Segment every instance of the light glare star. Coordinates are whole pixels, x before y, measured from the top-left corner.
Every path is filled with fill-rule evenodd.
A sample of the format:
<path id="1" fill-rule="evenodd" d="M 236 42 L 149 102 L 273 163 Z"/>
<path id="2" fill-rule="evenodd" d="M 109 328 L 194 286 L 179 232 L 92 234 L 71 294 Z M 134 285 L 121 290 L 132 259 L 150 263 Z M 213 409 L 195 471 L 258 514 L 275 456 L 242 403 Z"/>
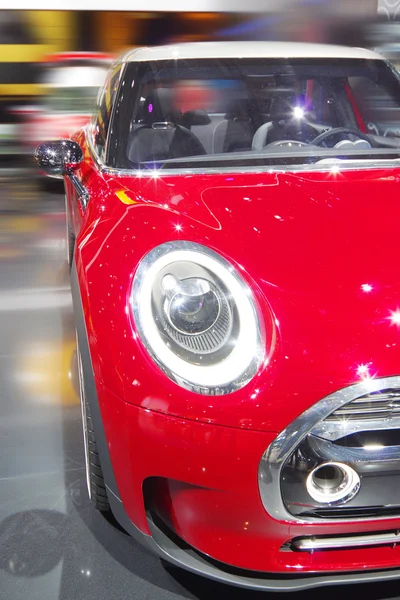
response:
<path id="1" fill-rule="evenodd" d="M 297 106 L 295 108 L 294 106 L 293 113 L 294 117 L 298 119 L 302 119 L 304 116 L 304 111 L 301 107 Z"/>
<path id="2" fill-rule="evenodd" d="M 400 309 L 395 310 L 397 311 L 391 311 L 391 313 L 389 317 L 388 318 L 391 322 L 391 324 L 395 325 L 400 326 Z"/>
<path id="3" fill-rule="evenodd" d="M 371 377 L 368 364 L 362 364 L 357 367 L 357 374 L 361 379 L 366 380 L 370 379 Z"/>

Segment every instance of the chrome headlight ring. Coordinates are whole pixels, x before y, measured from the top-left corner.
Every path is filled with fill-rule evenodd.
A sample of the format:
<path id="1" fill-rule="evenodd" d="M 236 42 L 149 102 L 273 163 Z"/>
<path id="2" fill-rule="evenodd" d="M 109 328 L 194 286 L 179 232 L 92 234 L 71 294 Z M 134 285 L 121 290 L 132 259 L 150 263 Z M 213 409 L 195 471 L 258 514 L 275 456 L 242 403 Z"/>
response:
<path id="1" fill-rule="evenodd" d="M 140 338 L 150 355 L 167 376 L 184 388 L 205 395 L 222 395 L 238 390 L 250 381 L 262 363 L 265 353 L 264 325 L 256 300 L 250 288 L 232 265 L 216 252 L 200 244 L 184 241 L 162 243 L 146 254 L 140 263 L 134 277 L 130 300 L 134 321 Z"/>

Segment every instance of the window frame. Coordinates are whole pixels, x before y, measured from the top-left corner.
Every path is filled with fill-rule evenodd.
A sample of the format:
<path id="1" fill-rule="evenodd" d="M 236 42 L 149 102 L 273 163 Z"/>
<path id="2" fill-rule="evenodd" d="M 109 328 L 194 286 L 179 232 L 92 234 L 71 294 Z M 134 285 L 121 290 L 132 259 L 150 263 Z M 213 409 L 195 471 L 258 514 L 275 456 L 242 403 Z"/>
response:
<path id="1" fill-rule="evenodd" d="M 104 85 L 99 89 L 95 111 L 92 118 L 90 136 L 90 144 L 94 155 L 97 161 L 101 164 L 107 165 L 109 140 L 113 120 L 114 110 L 120 91 L 121 82 L 123 79 L 123 75 L 125 64 L 119 61 L 113 64 L 108 71 Z M 99 113 L 103 118 L 103 124 L 105 131 L 103 151 L 99 153 L 99 145 L 96 140 L 96 132 L 99 121 Z M 107 113 L 107 126 L 104 122 L 104 115 L 101 115 L 101 109 L 105 96 L 110 90 L 110 107 L 106 107 Z M 118 80 L 113 95 L 112 88 L 112 84 L 118 76 Z"/>

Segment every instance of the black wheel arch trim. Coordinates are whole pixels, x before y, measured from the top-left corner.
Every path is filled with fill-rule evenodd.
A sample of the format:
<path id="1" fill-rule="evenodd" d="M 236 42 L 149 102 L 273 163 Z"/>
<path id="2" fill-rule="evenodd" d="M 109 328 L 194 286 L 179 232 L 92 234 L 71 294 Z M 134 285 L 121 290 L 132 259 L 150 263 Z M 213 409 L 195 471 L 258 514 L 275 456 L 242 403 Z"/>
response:
<path id="1" fill-rule="evenodd" d="M 76 329 L 79 348 L 81 354 L 82 366 L 85 383 L 86 399 L 89 402 L 93 424 L 95 430 L 96 442 L 108 495 L 110 506 L 115 518 L 119 523 L 134 539 L 147 546 L 147 542 L 152 542 L 151 537 L 138 529 L 132 522 L 127 515 L 120 498 L 117 484 L 112 466 L 111 460 L 100 410 L 95 383 L 86 327 L 80 291 L 75 260 L 72 265 L 71 274 L 71 289 Z"/>
<path id="2" fill-rule="evenodd" d="M 343 585 L 354 583 L 383 582 L 400 578 L 400 569 L 394 569 L 370 572 L 329 574 L 285 576 L 279 578 L 276 574 L 248 572 L 212 561 L 194 550 L 183 548 L 157 526 L 150 515 L 147 515 L 151 536 L 140 531 L 129 518 L 120 499 L 116 480 L 111 461 L 100 410 L 94 378 L 75 260 L 74 259 L 71 271 L 71 288 L 75 320 L 87 396 L 91 411 L 96 437 L 96 441 L 108 494 L 110 506 L 116 520 L 131 536 L 148 550 L 171 564 L 216 581 L 244 588 L 267 591 L 297 591 L 324 586 Z"/>

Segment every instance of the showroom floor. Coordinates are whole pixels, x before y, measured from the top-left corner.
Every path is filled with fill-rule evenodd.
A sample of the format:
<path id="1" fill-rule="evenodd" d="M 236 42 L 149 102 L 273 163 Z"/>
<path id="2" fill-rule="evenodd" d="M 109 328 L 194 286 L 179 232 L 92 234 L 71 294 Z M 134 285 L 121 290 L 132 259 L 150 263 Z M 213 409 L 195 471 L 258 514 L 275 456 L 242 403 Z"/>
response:
<path id="1" fill-rule="evenodd" d="M 68 280 L 64 265 L 65 248 L 62 194 L 36 194 L 28 189 L 35 210 L 28 214 L 24 204 L 24 212 L 3 213 L 0 218 L 0 494 L 0 600 L 61 600 L 190 599 L 211 600 L 224 597 L 234 600 L 259 600 L 268 596 L 217 584 L 175 569 L 166 569 L 158 559 L 148 554 L 120 529 L 95 512 L 88 500 L 85 484 L 79 403 L 75 391 L 74 331 Z M 398 583 L 342 588 L 332 588 L 294 595 L 295 598 L 332 599 L 340 594 L 378 599 L 398 598 Z M 0 194 L 8 193 L 2 186 Z"/>

